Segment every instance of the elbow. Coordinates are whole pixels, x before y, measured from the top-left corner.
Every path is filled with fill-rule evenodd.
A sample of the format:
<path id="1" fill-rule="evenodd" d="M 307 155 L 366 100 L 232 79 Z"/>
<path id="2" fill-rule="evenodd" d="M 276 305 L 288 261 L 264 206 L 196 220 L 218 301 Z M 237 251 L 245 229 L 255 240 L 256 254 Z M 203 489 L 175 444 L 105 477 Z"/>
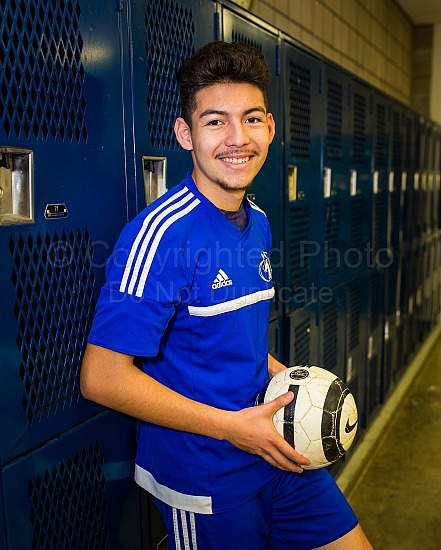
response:
<path id="1" fill-rule="evenodd" d="M 95 394 L 94 385 L 90 375 L 88 374 L 86 369 L 84 365 L 83 365 L 80 372 L 80 391 L 83 397 L 87 400 L 96 401 Z"/>
<path id="2" fill-rule="evenodd" d="M 79 388 L 82 395 L 88 401 L 99 402 L 100 386 L 100 377 L 94 364 L 86 350 L 86 353 L 82 363 L 79 378 Z"/>

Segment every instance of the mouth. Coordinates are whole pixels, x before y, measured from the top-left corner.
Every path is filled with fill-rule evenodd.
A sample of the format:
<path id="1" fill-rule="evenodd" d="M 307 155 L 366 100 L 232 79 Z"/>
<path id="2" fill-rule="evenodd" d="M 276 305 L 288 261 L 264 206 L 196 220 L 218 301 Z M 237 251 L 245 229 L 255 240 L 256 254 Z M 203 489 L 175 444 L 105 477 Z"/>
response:
<path id="1" fill-rule="evenodd" d="M 225 163 L 232 166 L 243 166 L 249 163 L 254 157 L 258 156 L 258 153 L 256 151 L 249 149 L 236 150 L 225 152 L 220 153 L 216 155 L 216 159 L 220 160 Z"/>
<path id="2" fill-rule="evenodd" d="M 220 160 L 227 163 L 235 165 L 241 164 L 245 164 L 249 161 L 251 157 L 247 156 L 248 157 L 239 157 L 241 158 L 233 157 L 221 157 Z"/>

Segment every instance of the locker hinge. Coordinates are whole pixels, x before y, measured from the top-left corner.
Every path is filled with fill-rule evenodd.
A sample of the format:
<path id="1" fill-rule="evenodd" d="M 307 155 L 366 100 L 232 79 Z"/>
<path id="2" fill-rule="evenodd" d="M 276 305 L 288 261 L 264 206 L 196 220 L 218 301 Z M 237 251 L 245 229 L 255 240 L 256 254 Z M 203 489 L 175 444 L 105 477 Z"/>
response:
<path id="1" fill-rule="evenodd" d="M 116 3 L 117 11 L 123 11 L 124 9 L 124 0 L 116 0 Z"/>

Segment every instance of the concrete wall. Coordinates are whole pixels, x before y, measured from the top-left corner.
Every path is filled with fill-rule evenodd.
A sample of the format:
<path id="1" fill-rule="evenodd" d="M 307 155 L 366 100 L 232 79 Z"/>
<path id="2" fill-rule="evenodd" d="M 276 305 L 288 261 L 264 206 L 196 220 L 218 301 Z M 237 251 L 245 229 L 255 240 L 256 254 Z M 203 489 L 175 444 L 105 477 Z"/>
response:
<path id="1" fill-rule="evenodd" d="M 407 105 L 412 105 L 412 69 L 413 27 L 409 19 L 393 0 L 252 0 L 250 11 L 262 19 L 319 53 L 367 81 L 376 87 Z"/>
<path id="2" fill-rule="evenodd" d="M 433 37 L 433 25 L 422 25 L 415 27 L 414 32 L 413 65 L 412 90 L 412 107 L 418 112 L 427 117 L 430 117 L 430 96 L 432 63 Z"/>

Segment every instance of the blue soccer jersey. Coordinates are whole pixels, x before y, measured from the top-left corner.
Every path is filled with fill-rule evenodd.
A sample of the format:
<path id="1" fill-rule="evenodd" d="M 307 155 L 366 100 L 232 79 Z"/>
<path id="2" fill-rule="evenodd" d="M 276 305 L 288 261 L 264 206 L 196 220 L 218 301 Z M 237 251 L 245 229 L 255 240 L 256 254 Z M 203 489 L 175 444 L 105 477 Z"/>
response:
<path id="1" fill-rule="evenodd" d="M 234 411 L 253 406 L 256 396 L 268 379 L 267 358 L 267 333 L 270 302 L 274 294 L 269 255 L 272 240 L 266 215 L 252 203 L 245 201 L 249 223 L 243 233 L 199 192 L 189 174 L 186 179 L 148 207 L 123 229 L 108 264 L 106 283 L 101 292 L 89 342 L 120 352 L 140 357 L 144 371 L 166 386 L 191 399 L 226 410 Z M 200 513 L 222 512 L 231 509 L 259 492 L 275 476 L 275 469 L 262 459 L 238 449 L 227 442 L 142 422 L 139 437 L 135 479 L 141 486 L 161 500 L 174 507 Z"/>

